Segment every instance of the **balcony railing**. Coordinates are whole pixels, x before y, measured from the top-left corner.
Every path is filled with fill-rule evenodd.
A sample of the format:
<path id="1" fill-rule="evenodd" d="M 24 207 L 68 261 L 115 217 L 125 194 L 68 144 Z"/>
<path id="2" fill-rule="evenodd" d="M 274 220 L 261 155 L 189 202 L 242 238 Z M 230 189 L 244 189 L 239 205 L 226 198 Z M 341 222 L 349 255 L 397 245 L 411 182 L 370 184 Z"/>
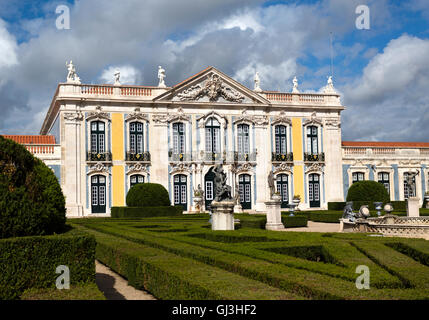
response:
<path id="1" fill-rule="evenodd" d="M 99 153 L 95 152 L 88 152 L 87 155 L 87 161 L 101 161 L 103 162 L 112 161 L 112 156 L 111 152 L 103 152 Z"/>
<path id="2" fill-rule="evenodd" d="M 170 151 L 169 154 L 169 161 L 178 162 L 188 161 L 192 161 L 195 156 L 194 157 L 192 153 L 174 153 Z"/>
<path id="3" fill-rule="evenodd" d="M 277 162 L 293 162 L 293 153 L 283 153 L 285 154 L 279 153 L 272 153 L 272 161 Z"/>
<path id="4" fill-rule="evenodd" d="M 200 155 L 200 159 L 203 161 L 220 161 L 225 158 L 223 153 L 216 153 L 204 151 L 201 151 Z"/>
<path id="5" fill-rule="evenodd" d="M 149 162 L 151 161 L 151 157 L 149 152 L 148 151 L 146 152 L 139 153 L 127 152 L 126 155 L 126 161 L 136 161 L 145 162 Z"/>
<path id="6" fill-rule="evenodd" d="M 324 162 L 325 160 L 325 155 L 324 153 L 314 154 L 308 153 L 304 153 L 304 161 L 311 162 Z"/>
<path id="7" fill-rule="evenodd" d="M 227 161 L 239 162 L 256 161 L 256 152 L 248 153 L 231 152 L 227 154 Z"/>

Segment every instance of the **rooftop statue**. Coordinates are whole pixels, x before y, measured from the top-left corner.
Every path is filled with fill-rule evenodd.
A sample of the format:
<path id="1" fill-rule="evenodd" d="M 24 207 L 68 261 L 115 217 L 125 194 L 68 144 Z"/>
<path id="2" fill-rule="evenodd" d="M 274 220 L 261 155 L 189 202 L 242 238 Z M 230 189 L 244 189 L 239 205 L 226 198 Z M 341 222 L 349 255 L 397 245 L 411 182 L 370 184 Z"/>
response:
<path id="1" fill-rule="evenodd" d="M 66 60 L 66 65 L 68 70 L 67 79 L 67 83 L 75 83 L 80 84 L 80 79 L 77 75 L 75 68 L 71 59 L 69 63 L 68 64 Z"/>
<path id="2" fill-rule="evenodd" d="M 296 75 L 293 80 L 293 88 L 292 93 L 299 93 L 298 86 L 298 81 L 296 77 Z"/>
<path id="3" fill-rule="evenodd" d="M 114 85 L 118 85 L 122 84 L 120 82 L 120 72 L 117 68 L 114 74 L 115 80 Z"/>
<path id="4" fill-rule="evenodd" d="M 262 90 L 260 87 L 260 79 L 259 74 L 260 73 L 256 72 L 254 78 L 254 91 L 259 92 L 263 91 Z"/>
<path id="5" fill-rule="evenodd" d="M 333 85 L 333 83 L 332 76 L 328 76 L 327 85 L 324 87 L 323 92 L 324 93 L 336 93 L 335 89 Z"/>
<path id="6" fill-rule="evenodd" d="M 166 87 L 164 79 L 165 79 L 165 69 L 163 69 L 160 65 L 158 68 L 158 74 L 159 82 L 158 87 Z"/>

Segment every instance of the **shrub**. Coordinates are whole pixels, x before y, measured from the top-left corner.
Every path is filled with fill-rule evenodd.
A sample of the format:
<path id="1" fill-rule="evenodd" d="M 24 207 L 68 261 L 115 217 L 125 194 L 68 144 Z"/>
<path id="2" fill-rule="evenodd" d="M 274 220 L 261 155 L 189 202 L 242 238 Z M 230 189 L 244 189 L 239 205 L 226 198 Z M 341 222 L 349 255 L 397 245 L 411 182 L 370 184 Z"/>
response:
<path id="1" fill-rule="evenodd" d="M 0 238 L 4 238 L 22 236 L 45 235 L 64 231 L 65 223 L 66 219 L 65 214 L 65 199 L 57 179 L 52 171 L 40 160 L 33 157 L 31 153 L 27 151 L 25 147 L 0 136 Z"/>
<path id="2" fill-rule="evenodd" d="M 307 218 L 306 216 L 302 216 L 298 215 L 296 216 L 282 216 L 282 222 L 285 228 L 305 227 L 307 226 Z"/>
<path id="3" fill-rule="evenodd" d="M 328 210 L 340 210 L 342 211 L 346 205 L 346 202 L 328 202 Z"/>
<path id="4" fill-rule="evenodd" d="M 349 188 L 347 196 L 347 201 L 366 201 L 372 204 L 376 201 L 386 203 L 390 201 L 389 195 L 383 184 L 373 181 L 360 181 L 356 182 Z"/>
<path id="5" fill-rule="evenodd" d="M 61 235 L 25 237 L 2 239 L 0 241 L 0 299 L 18 299 L 24 290 L 32 288 L 55 288 L 56 280 L 59 275 L 55 272 L 57 267 L 61 265 L 65 265 L 69 267 L 71 284 L 88 283 L 95 281 L 95 251 L 96 243 L 95 238 L 72 230 Z"/>
<path id="6" fill-rule="evenodd" d="M 133 217 L 137 218 L 144 217 L 150 217 L 171 216 L 175 216 L 182 215 L 183 211 L 183 206 L 164 206 L 160 207 L 111 207 L 111 218 L 126 218 Z"/>
<path id="7" fill-rule="evenodd" d="M 160 184 L 152 183 L 135 184 L 129 191 L 126 198 L 126 202 L 127 206 L 132 207 L 149 207 L 170 206 L 170 201 L 168 191 Z"/>

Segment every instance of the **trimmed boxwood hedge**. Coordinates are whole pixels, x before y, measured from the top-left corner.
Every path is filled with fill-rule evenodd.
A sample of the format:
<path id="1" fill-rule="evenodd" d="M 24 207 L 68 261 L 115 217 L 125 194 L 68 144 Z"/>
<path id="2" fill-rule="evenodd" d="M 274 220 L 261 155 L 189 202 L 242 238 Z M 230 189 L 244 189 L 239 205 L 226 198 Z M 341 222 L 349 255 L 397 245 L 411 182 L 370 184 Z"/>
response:
<path id="1" fill-rule="evenodd" d="M 0 239 L 0 300 L 5 299 L 18 299 L 23 292 L 27 289 L 34 288 L 55 288 L 57 279 L 60 274 L 56 274 L 56 268 L 60 265 L 68 266 L 70 271 L 70 283 L 74 285 L 81 283 L 95 283 L 95 254 L 96 242 L 94 237 L 83 233 L 73 230 L 60 235 L 23 237 Z"/>
<path id="2" fill-rule="evenodd" d="M 298 215 L 294 216 L 288 216 L 282 215 L 281 220 L 282 218 L 282 222 L 285 228 L 305 227 L 307 227 L 307 224 L 308 220 L 306 216 L 302 216 Z"/>
<path id="3" fill-rule="evenodd" d="M 161 184 L 153 183 L 141 183 L 133 186 L 128 192 L 126 198 L 126 203 L 128 207 L 151 207 L 170 206 L 170 201 L 168 191 Z"/>
<path id="4" fill-rule="evenodd" d="M 183 211 L 183 206 L 162 206 L 158 207 L 111 207 L 111 218 L 125 218 L 134 217 L 138 218 L 145 217 L 171 216 L 177 216 L 182 215 Z"/>
<path id="5" fill-rule="evenodd" d="M 51 169 L 45 165 L 42 161 L 36 158 L 23 146 L 13 141 L 0 136 L 0 238 L 25 236 L 44 235 L 63 232 L 64 230 L 66 218 L 65 199 L 57 179 Z"/>
<path id="6" fill-rule="evenodd" d="M 346 201 L 357 201 L 380 202 L 386 203 L 390 201 L 390 197 L 384 185 L 375 181 L 368 180 L 364 181 L 359 181 L 352 184 L 348 190 Z"/>

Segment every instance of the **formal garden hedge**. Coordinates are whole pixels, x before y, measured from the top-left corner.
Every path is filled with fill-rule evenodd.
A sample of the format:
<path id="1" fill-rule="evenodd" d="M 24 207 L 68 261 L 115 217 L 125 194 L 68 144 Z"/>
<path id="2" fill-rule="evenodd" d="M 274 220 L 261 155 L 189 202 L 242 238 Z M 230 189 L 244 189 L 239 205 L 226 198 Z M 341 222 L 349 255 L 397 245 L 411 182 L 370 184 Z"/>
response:
<path id="1" fill-rule="evenodd" d="M 82 284 L 95 283 L 95 254 L 96 242 L 94 237 L 84 233 L 72 230 L 60 235 L 20 237 L 14 238 L 0 239 L 0 299 L 18 299 L 23 292 L 28 289 L 52 288 L 56 288 L 56 280 L 59 274 L 56 274 L 56 268 L 61 265 L 68 266 L 70 271 L 70 280 L 72 285 Z"/>
<path id="2" fill-rule="evenodd" d="M 162 206 L 158 207 L 111 207 L 111 218 L 138 217 L 146 217 L 169 216 L 177 216 L 183 214 L 183 206 Z"/>
<path id="3" fill-rule="evenodd" d="M 128 279 L 130 284 L 138 288 L 147 290 L 161 299 L 429 299 L 429 282 L 427 278 L 427 266 L 418 260 L 425 261 L 428 251 L 426 241 L 418 239 L 376 238 L 361 234 L 275 232 L 243 227 L 234 231 L 212 231 L 207 229 L 207 218 L 199 217 L 166 217 L 126 220 L 101 220 L 87 219 L 74 222 L 84 230 L 97 238 L 97 258 Z M 358 290 L 355 286 L 357 265 L 367 265 L 371 271 L 370 290 Z M 154 230 L 167 228 L 183 230 L 178 232 L 158 232 Z M 406 251 L 394 244 L 398 242 L 414 249 Z M 415 257 L 418 251 L 420 258 Z"/>
<path id="4" fill-rule="evenodd" d="M 45 165 L 42 161 L 36 158 L 23 146 L 13 141 L 0 136 L 0 238 L 4 238 L 21 236 L 44 235 L 63 232 L 65 227 L 65 200 L 60 186 L 57 179 L 51 169 Z"/>
<path id="5" fill-rule="evenodd" d="M 235 214 L 234 217 L 240 220 L 240 224 L 239 227 L 244 227 L 261 229 L 265 229 L 266 221 L 266 215 Z M 281 218 L 283 224 L 286 228 L 303 227 L 307 227 L 307 217 L 303 216 L 289 216 L 285 211 Z"/>
<path id="6" fill-rule="evenodd" d="M 133 186 L 128 192 L 126 198 L 126 203 L 128 207 L 153 207 L 170 206 L 170 201 L 168 192 L 161 184 L 153 183 L 141 183 Z"/>

